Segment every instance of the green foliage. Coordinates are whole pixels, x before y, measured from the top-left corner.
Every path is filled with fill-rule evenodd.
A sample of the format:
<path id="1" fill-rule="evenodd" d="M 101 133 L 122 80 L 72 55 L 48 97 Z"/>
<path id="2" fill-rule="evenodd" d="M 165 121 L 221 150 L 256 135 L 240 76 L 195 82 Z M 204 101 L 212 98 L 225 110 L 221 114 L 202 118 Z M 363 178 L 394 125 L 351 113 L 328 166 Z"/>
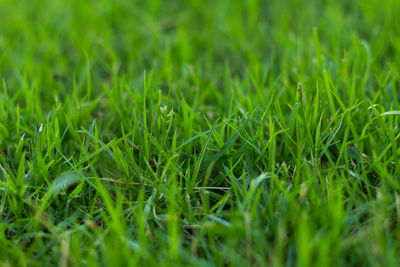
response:
<path id="1" fill-rule="evenodd" d="M 400 255 L 399 229 L 400 215 L 400 122 L 399 69 L 396 63 L 400 62 L 400 2 L 396 0 L 333 1 L 329 0 L 242 1 L 236 0 L 201 1 L 55 0 L 0 0 L 0 262 L 5 266 L 132 266 L 139 265 L 236 266 L 397 266 Z"/>

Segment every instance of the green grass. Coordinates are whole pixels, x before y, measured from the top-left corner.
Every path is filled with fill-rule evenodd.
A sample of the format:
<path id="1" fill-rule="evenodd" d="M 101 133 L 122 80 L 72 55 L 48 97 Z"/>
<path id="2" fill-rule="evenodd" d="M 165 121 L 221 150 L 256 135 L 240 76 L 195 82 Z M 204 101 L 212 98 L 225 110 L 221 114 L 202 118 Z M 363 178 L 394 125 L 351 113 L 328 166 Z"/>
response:
<path id="1" fill-rule="evenodd" d="M 247 0 L 190 1 L 66 0 L 0 0 L 0 263 L 4 266 L 132 266 L 136 265 L 203 266 L 398 266 L 400 257 L 400 72 L 400 0 L 267 1 Z"/>

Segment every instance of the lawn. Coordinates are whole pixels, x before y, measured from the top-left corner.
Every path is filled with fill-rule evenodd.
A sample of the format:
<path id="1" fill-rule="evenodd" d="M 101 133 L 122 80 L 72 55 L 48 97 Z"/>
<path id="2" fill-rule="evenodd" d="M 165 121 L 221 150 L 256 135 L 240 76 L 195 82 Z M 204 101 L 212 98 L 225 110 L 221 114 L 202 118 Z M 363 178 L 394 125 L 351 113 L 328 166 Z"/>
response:
<path id="1" fill-rule="evenodd" d="M 111 0 L 0 0 L 0 265 L 5 266 L 370 266 L 400 266 L 400 0 L 291 0 L 273 1 L 251 0 L 151 0 L 145 1 Z"/>

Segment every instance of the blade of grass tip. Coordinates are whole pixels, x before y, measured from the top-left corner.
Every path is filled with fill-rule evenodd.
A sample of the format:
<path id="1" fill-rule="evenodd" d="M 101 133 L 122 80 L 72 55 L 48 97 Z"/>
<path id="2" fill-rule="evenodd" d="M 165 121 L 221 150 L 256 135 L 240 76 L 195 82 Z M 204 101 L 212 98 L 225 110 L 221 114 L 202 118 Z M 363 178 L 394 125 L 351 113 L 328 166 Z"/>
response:
<path id="1" fill-rule="evenodd" d="M 25 134 L 23 134 L 18 143 L 17 148 L 15 153 L 15 157 L 16 159 L 20 159 L 21 158 L 21 154 L 24 146 L 25 144 Z"/>
<path id="2" fill-rule="evenodd" d="M 380 114 L 380 116 L 397 115 L 400 115 L 400 110 L 393 110 L 395 111 L 391 111 L 385 112 Z"/>

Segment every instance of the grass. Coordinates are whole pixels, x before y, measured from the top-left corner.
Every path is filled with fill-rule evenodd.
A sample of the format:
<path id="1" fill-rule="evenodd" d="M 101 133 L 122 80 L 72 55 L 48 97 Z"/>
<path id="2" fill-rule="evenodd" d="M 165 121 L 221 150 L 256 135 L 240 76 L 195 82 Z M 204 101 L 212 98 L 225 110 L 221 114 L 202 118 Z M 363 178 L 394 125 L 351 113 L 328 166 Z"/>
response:
<path id="1" fill-rule="evenodd" d="M 400 2 L 396 0 L 330 1 L 259 1 L 255 0 L 175 1 L 0 0 L 0 262 L 4 266 L 132 266 L 136 265 L 239 266 L 398 266 L 400 254 L 400 128 L 400 73 L 398 67 L 400 60 Z"/>

